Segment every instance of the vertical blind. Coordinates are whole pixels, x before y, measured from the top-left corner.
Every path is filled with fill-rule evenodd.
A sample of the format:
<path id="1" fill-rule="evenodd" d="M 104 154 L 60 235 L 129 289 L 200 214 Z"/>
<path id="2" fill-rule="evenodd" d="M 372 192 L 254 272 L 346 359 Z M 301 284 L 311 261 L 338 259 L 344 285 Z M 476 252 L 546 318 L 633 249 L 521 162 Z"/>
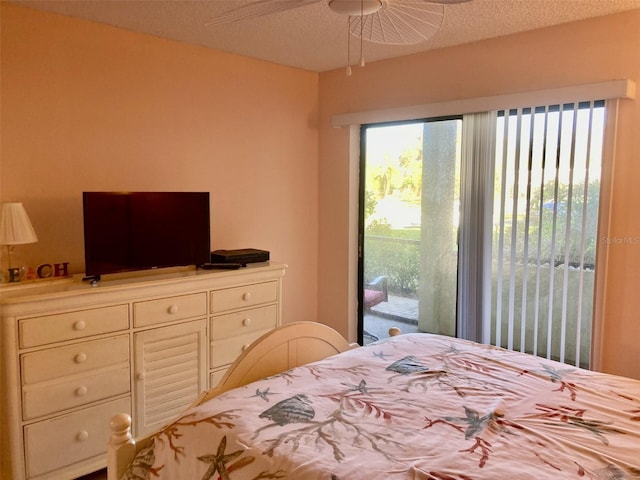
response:
<path id="1" fill-rule="evenodd" d="M 581 366 L 588 366 L 594 282 L 600 172 L 604 126 L 604 100 L 500 111 L 497 118 L 493 220 L 491 310 L 489 325 L 491 342 L 497 345 Z"/>

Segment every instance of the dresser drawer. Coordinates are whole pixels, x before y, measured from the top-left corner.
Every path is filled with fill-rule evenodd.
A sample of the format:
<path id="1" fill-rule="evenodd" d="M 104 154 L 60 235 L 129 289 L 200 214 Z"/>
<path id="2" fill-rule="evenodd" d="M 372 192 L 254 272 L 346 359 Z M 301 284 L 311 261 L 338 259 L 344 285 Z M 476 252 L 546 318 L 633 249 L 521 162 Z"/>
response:
<path id="1" fill-rule="evenodd" d="M 129 328 L 128 305 L 116 305 L 105 307 L 30 318 L 19 321 L 19 339 L 20 347 L 25 348 L 49 344 L 62 341 L 86 337 L 98 334 L 115 332 Z"/>
<path id="2" fill-rule="evenodd" d="M 47 382 L 31 386 L 23 387 L 23 418 L 27 420 L 108 398 L 128 393 L 130 392 L 130 372 L 128 363 L 121 367 L 96 373 L 92 372 L 82 376 L 63 381 L 59 381 L 52 384 Z"/>
<path id="3" fill-rule="evenodd" d="M 129 361 L 129 342 L 127 334 L 121 336 L 92 341 L 29 353 L 21 355 L 22 383 L 26 385 L 85 372 L 118 364 Z"/>
<path id="4" fill-rule="evenodd" d="M 211 313 L 218 313 L 230 310 L 244 308 L 265 303 L 275 302 L 277 299 L 277 281 L 267 282 L 213 291 L 211 294 Z"/>
<path id="5" fill-rule="evenodd" d="M 257 331 L 276 327 L 277 321 L 277 309 L 276 305 L 267 305 L 267 306 L 249 309 L 227 314 L 212 317 L 210 321 L 210 336 L 212 340 L 217 340 L 228 337 L 245 334 Z"/>
<path id="6" fill-rule="evenodd" d="M 211 342 L 210 347 L 210 368 L 217 368 L 234 362 L 239 355 L 252 343 L 271 329 L 266 329 L 251 333 Z"/>
<path id="7" fill-rule="evenodd" d="M 124 412 L 131 414 L 130 398 L 124 398 L 112 401 L 48 420 L 32 424 L 24 427 L 26 464 L 28 477 L 33 477 L 57 470 L 63 467 L 104 454 L 110 433 L 109 425 L 111 417 L 117 413 Z"/>
<path id="8" fill-rule="evenodd" d="M 134 323 L 134 327 L 141 327 L 168 322 L 201 316 L 205 316 L 207 312 L 206 305 L 206 292 L 179 296 L 134 303 L 133 309 Z"/>

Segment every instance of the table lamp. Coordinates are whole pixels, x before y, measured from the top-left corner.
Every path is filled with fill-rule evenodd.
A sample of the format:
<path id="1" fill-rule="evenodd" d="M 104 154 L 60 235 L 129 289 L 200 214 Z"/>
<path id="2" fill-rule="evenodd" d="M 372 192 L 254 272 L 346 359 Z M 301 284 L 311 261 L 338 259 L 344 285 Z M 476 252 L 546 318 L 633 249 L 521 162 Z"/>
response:
<path id="1" fill-rule="evenodd" d="M 29 218 L 21 202 L 11 202 L 9 203 L 2 203 L 0 209 L 0 245 L 7 245 L 7 259 L 8 265 L 3 269 L 3 273 L 9 273 L 9 281 L 19 281 L 22 276 L 22 272 L 18 272 L 17 278 L 14 270 L 12 274 L 11 269 L 20 268 L 24 268 L 15 264 L 15 260 L 12 258 L 14 246 L 24 244 L 34 243 L 38 241 L 37 237 Z"/>

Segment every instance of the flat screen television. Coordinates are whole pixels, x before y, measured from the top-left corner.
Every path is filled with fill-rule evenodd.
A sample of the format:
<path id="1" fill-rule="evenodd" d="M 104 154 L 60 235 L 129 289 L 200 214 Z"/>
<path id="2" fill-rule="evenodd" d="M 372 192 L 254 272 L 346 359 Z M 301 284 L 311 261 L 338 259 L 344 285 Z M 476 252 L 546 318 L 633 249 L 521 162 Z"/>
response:
<path id="1" fill-rule="evenodd" d="M 85 251 L 85 271 L 88 278 L 100 279 L 99 275 L 139 270 L 178 266 L 200 266 L 210 260 L 210 215 L 209 192 L 83 192 L 84 245 Z"/>

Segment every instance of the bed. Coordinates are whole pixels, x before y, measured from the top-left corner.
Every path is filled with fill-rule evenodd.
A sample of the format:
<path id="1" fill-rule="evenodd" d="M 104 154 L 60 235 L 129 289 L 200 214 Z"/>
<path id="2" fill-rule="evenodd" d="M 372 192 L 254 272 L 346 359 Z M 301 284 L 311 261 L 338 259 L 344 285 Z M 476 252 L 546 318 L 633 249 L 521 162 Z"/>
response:
<path id="1" fill-rule="evenodd" d="M 386 479 L 478 480 L 483 479 L 565 479 L 640 480 L 640 381 L 585 370 L 530 355 L 448 337 L 422 333 L 398 335 L 355 349 L 328 327 L 292 324 L 282 327 L 248 349 L 217 388 L 207 394 L 171 424 L 147 438 L 135 442 L 128 433 L 129 419 L 123 415 L 114 417 L 108 455 L 109 479 L 220 479 L 224 480 L 295 479 L 313 480 Z"/>

